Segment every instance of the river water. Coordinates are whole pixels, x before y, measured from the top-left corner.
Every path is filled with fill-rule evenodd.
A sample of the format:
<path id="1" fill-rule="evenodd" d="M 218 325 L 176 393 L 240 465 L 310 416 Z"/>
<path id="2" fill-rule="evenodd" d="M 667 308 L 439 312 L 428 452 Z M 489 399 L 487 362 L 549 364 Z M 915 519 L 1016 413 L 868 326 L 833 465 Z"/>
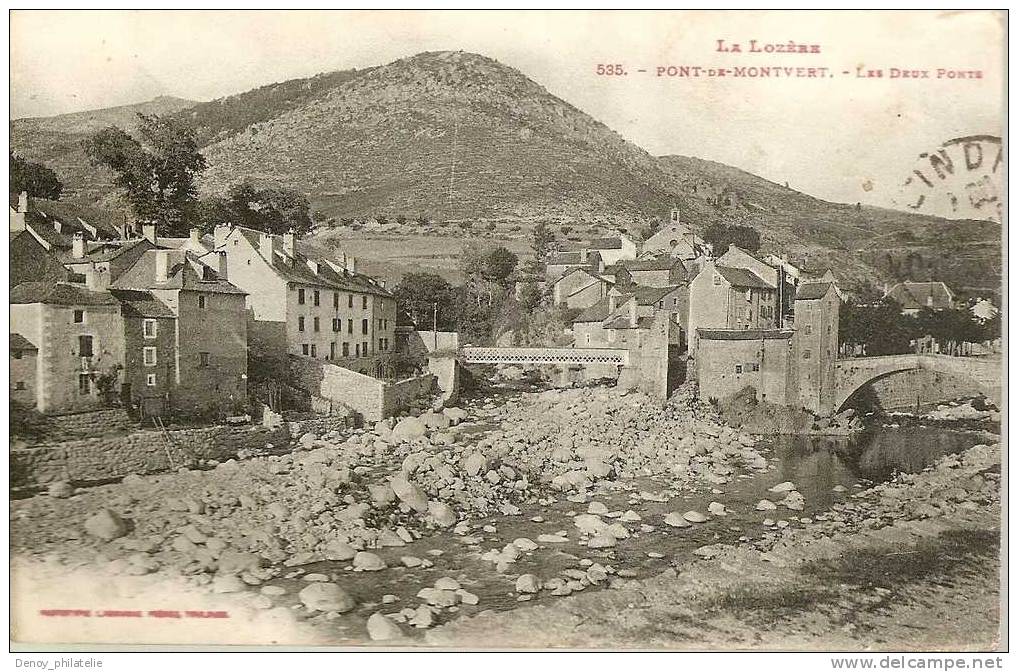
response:
<path id="1" fill-rule="evenodd" d="M 448 530 L 397 548 L 372 549 L 388 563 L 390 569 L 369 573 L 354 573 L 347 562 L 318 562 L 295 571 L 326 573 L 356 597 L 360 608 L 326 625 L 336 643 L 363 641 L 365 619 L 377 610 L 389 614 L 424 603 L 415 594 L 441 577 L 451 577 L 479 598 L 479 604 L 454 607 L 436 617 L 436 624 L 479 611 L 511 609 L 522 605 L 515 589 L 515 576 L 529 572 L 547 580 L 566 570 L 582 570 L 593 561 L 631 578 L 645 578 L 692 559 L 695 548 L 712 543 L 753 542 L 778 525 L 799 526 L 873 483 L 889 479 L 896 473 L 916 473 L 946 455 L 985 441 L 981 435 L 938 428 L 872 428 L 854 440 L 783 436 L 766 439 L 763 452 L 772 466 L 767 472 L 735 475 L 727 484 L 674 487 L 667 476 L 599 482 L 583 500 L 557 495 L 557 502 L 523 504 L 521 515 L 471 519 L 472 531 L 462 536 Z M 610 513 L 602 517 L 609 522 L 628 511 L 635 511 L 642 520 L 625 524 L 632 535 L 611 549 L 588 549 L 580 539 L 572 517 L 587 510 L 590 501 L 604 504 Z M 540 534 L 562 534 L 570 539 L 565 543 L 546 543 L 524 554 L 503 574 L 481 556 L 484 551 L 501 548 L 522 536 L 535 541 Z M 662 522 L 667 513 L 695 510 L 707 514 L 710 502 L 722 502 L 730 513 L 687 528 L 671 528 Z M 779 506 L 776 510 L 756 511 L 760 499 L 778 502 L 785 493 L 771 493 L 768 488 L 790 480 L 806 501 L 801 512 Z M 270 581 L 289 590 L 276 604 L 297 603 L 296 593 L 307 584 L 298 575 Z M 425 557 L 435 565 L 429 568 L 403 568 L 400 556 Z M 547 591 L 522 598 L 529 604 L 558 600 Z M 403 624 L 403 631 L 415 637 L 425 632 Z M 396 603 L 381 604 L 382 595 L 397 595 Z M 488 428 L 477 426 L 479 436 Z"/>

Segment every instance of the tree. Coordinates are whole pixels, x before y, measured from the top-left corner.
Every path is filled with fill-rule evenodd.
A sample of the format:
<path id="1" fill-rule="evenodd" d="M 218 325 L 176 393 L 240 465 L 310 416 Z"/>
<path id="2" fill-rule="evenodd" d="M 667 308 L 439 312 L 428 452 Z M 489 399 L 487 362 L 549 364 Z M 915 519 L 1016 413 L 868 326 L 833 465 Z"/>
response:
<path id="1" fill-rule="evenodd" d="M 209 231 L 219 224 L 227 222 L 272 234 L 282 234 L 292 230 L 301 235 L 308 233 L 313 225 L 310 213 L 310 205 L 306 196 L 293 190 L 281 187 L 259 188 L 246 181 L 233 185 L 224 197 L 213 197 L 202 200 L 199 209 L 203 227 Z"/>
<path id="2" fill-rule="evenodd" d="M 761 245 L 760 233 L 753 227 L 741 225 L 729 225 L 722 223 L 717 223 L 709 226 L 704 230 L 703 237 L 706 242 L 711 244 L 715 257 L 721 256 L 728 250 L 729 246 L 733 244 L 751 253 L 759 250 Z"/>
<path id="3" fill-rule="evenodd" d="M 481 269 L 481 273 L 484 279 L 497 284 L 501 284 L 506 281 L 516 268 L 519 257 L 504 247 L 496 247 L 488 252 L 484 255 Z"/>
<path id="4" fill-rule="evenodd" d="M 9 159 L 10 176 L 9 181 L 10 192 L 15 193 L 27 192 L 29 196 L 55 200 L 59 199 L 62 192 L 63 186 L 54 171 L 44 165 L 29 161 L 15 152 L 10 152 Z"/>
<path id="5" fill-rule="evenodd" d="M 413 320 L 419 329 L 431 329 L 435 318 L 435 311 L 437 305 L 437 319 L 439 331 L 455 329 L 457 316 L 455 301 L 455 290 L 445 279 L 438 275 L 430 273 L 408 273 L 394 289 L 397 302 Z"/>
<path id="6" fill-rule="evenodd" d="M 531 248 L 534 253 L 535 258 L 539 261 L 541 265 L 545 264 L 548 254 L 552 251 L 552 247 L 554 243 L 554 235 L 549 228 L 544 222 L 540 222 L 535 226 L 531 243 Z"/>
<path id="7" fill-rule="evenodd" d="M 199 151 L 193 131 L 169 118 L 138 113 L 140 139 L 136 139 L 120 128 L 113 126 L 102 129 L 84 140 L 81 145 L 93 165 L 107 167 L 116 174 L 114 183 L 123 190 L 135 216 L 140 220 L 156 222 L 166 233 L 184 235 L 194 220 L 198 207 L 195 179 L 206 167 L 206 161 Z"/>

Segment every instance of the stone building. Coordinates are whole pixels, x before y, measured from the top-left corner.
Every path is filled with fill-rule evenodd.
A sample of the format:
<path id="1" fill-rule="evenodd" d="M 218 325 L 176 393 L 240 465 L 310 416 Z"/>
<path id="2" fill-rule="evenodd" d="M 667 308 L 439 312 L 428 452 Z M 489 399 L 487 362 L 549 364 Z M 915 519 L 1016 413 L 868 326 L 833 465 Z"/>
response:
<path id="1" fill-rule="evenodd" d="M 699 237 L 694 234 L 690 226 L 680 221 L 680 214 L 678 208 L 672 208 L 669 222 L 644 241 L 641 247 L 644 254 L 664 254 L 683 260 L 691 260 L 705 255 L 708 250 L 707 244 Z"/>
<path id="2" fill-rule="evenodd" d="M 778 325 L 777 292 L 775 286 L 749 269 L 723 266 L 714 261 L 706 261 L 688 286 L 689 303 L 688 332 L 692 337 L 690 341 L 690 350 L 695 351 L 697 347 L 697 329 L 772 329 Z"/>
<path id="3" fill-rule="evenodd" d="M 34 398 L 30 404 L 42 413 L 66 413 L 96 409 L 109 405 L 103 391 L 117 389 L 124 362 L 124 334 L 120 303 L 107 291 L 96 291 L 81 285 L 64 282 L 32 282 L 20 284 L 10 291 L 10 330 L 21 335 L 37 348 Z"/>
<path id="4" fill-rule="evenodd" d="M 609 266 L 624 260 L 631 260 L 636 259 L 640 251 L 640 245 L 625 233 L 619 232 L 615 236 L 593 239 L 588 242 L 587 249 L 598 254 L 603 266 Z"/>
<path id="5" fill-rule="evenodd" d="M 649 287 L 659 287 L 674 286 L 685 283 L 687 279 L 687 270 L 681 259 L 664 256 L 663 257 L 621 261 L 618 265 L 624 268 L 630 281 L 634 284 Z"/>
<path id="6" fill-rule="evenodd" d="M 577 267 L 569 270 L 553 284 L 553 300 L 556 305 L 564 305 L 570 308 L 587 308 L 593 305 L 606 296 L 612 284 L 605 279 L 585 269 Z"/>
<path id="7" fill-rule="evenodd" d="M 597 252 L 585 248 L 580 250 L 550 253 L 546 261 L 545 278 L 548 282 L 554 283 L 568 272 L 574 269 L 582 269 L 594 275 L 598 275 L 605 267 L 601 255 Z"/>
<path id="8" fill-rule="evenodd" d="M 19 333 L 9 333 L 9 388 L 11 401 L 30 407 L 35 406 L 37 384 L 38 348 Z"/>
<path id="9" fill-rule="evenodd" d="M 301 243 L 293 233 L 280 236 L 245 228 L 222 225 L 215 228 L 214 250 L 223 254 L 231 281 L 246 292 L 251 319 L 249 333 L 251 351 L 255 356 L 278 360 L 284 359 L 287 353 L 328 360 L 355 370 L 364 370 L 370 357 L 396 352 L 396 302 L 392 294 L 372 278 L 356 271 L 355 259 L 345 257 L 339 261 L 322 256 Z"/>
<path id="10" fill-rule="evenodd" d="M 835 395 L 835 368 L 839 352 L 838 343 L 840 300 L 836 286 L 831 283 L 812 283 L 800 285 L 796 295 L 793 348 L 794 362 L 793 367 L 796 373 L 799 405 L 814 412 L 833 407 Z"/>
<path id="11" fill-rule="evenodd" d="M 132 344 L 137 342 L 135 328 L 145 329 L 145 321 L 165 329 L 170 328 L 165 322 L 171 314 L 175 319 L 173 350 L 161 347 L 158 335 L 147 345 L 142 345 L 142 367 L 148 375 L 172 376 L 170 393 L 165 405 L 171 409 L 197 415 L 214 414 L 237 414 L 247 406 L 248 316 L 245 304 L 246 292 L 227 280 L 226 253 L 214 253 L 201 257 L 185 249 L 153 249 L 145 252 L 137 262 L 110 286 L 112 290 L 129 290 L 148 293 L 166 307 L 166 312 L 154 303 L 131 305 L 124 326 L 132 332 Z M 173 367 L 162 368 L 169 359 Z"/>
<path id="12" fill-rule="evenodd" d="M 904 314 L 914 315 L 925 309 L 937 311 L 954 308 L 955 299 L 954 294 L 943 282 L 911 282 L 907 281 L 896 284 L 885 292 L 885 298 L 889 298 L 900 304 Z"/>
<path id="13" fill-rule="evenodd" d="M 700 328 L 697 332 L 698 347 L 696 361 L 697 378 L 701 398 L 723 400 L 751 385 L 757 392 L 758 399 L 781 405 L 788 405 L 797 400 L 790 392 L 792 355 L 793 331 L 776 329 L 720 330 Z"/>

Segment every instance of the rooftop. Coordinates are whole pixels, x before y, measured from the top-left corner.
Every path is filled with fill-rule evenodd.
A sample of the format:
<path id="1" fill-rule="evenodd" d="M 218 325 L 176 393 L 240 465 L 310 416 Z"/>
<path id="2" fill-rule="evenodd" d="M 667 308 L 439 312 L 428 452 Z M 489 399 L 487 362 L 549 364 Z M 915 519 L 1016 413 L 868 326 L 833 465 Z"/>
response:
<path id="1" fill-rule="evenodd" d="M 131 268 L 126 271 L 111 285 L 111 289 L 128 289 L 139 290 L 162 289 L 178 289 L 230 294 L 245 294 L 246 292 L 225 280 L 219 278 L 215 270 L 199 261 L 195 254 L 182 250 L 159 250 L 153 249 L 145 252 Z M 168 259 L 167 277 L 165 281 L 156 280 L 157 255 L 166 255 Z"/>
<path id="2" fill-rule="evenodd" d="M 802 284 L 796 289 L 795 296 L 795 300 L 814 300 L 823 298 L 832 287 L 831 283 L 810 282 Z"/>
<path id="3" fill-rule="evenodd" d="M 953 294 L 943 282 L 936 281 L 924 282 L 912 282 L 906 281 L 893 286 L 885 295 L 900 303 L 903 309 L 917 309 L 926 307 L 937 309 L 950 308 L 953 304 Z"/>
<path id="4" fill-rule="evenodd" d="M 81 285 L 65 282 L 26 282 L 11 289 L 10 298 L 10 304 L 26 304 L 41 303 L 51 305 L 75 306 L 80 305 L 117 305 L 117 300 L 108 292 L 98 292 L 92 291 Z"/>
<path id="5" fill-rule="evenodd" d="M 776 288 L 753 272 L 747 269 L 722 266 L 716 266 L 716 270 L 732 285 L 736 287 L 740 287 L 766 289 L 776 289 Z"/>
<path id="6" fill-rule="evenodd" d="M 110 293 L 119 301 L 122 307 L 122 312 L 125 317 L 172 318 L 176 316 L 169 307 L 150 292 L 146 291 L 115 289 L 111 289 Z"/>
<path id="7" fill-rule="evenodd" d="M 601 322 L 607 318 L 609 314 L 609 299 L 605 297 L 594 304 L 583 310 L 573 321 L 573 323 L 582 322 Z"/>
<path id="8" fill-rule="evenodd" d="M 11 351 L 19 352 L 30 351 L 36 351 L 39 349 L 26 338 L 19 333 L 11 332 L 9 335 L 9 347 Z"/>

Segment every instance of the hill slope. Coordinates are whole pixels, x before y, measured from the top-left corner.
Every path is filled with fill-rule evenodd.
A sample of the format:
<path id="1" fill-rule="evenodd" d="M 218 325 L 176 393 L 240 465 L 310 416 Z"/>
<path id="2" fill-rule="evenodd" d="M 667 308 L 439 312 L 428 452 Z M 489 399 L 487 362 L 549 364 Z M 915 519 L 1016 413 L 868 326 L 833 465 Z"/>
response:
<path id="1" fill-rule="evenodd" d="M 992 223 L 951 221 L 889 210 L 826 202 L 722 164 L 683 156 L 654 157 L 515 70 L 483 56 L 460 52 L 431 52 L 360 71 L 343 71 L 274 84 L 211 102 L 164 110 L 195 128 L 210 166 L 201 183 L 204 193 L 217 192 L 242 179 L 289 186 L 305 191 L 324 220 L 425 215 L 434 222 L 497 222 L 514 224 L 520 237 L 536 222 L 639 228 L 678 205 L 685 220 L 701 227 L 720 221 L 747 223 L 760 228 L 766 249 L 834 268 L 849 284 L 906 278 L 938 277 L 957 287 L 998 287 L 1000 282 L 1000 226 Z M 20 120 L 12 123 L 12 142 L 30 158 L 51 164 L 74 191 L 101 199 L 109 192 L 108 176 L 86 165 L 72 137 L 86 127 L 53 120 L 54 127 L 43 129 L 45 120 Z M 54 151 L 53 133 L 61 133 L 63 154 Z M 324 237 L 351 236 L 347 229 Z"/>

